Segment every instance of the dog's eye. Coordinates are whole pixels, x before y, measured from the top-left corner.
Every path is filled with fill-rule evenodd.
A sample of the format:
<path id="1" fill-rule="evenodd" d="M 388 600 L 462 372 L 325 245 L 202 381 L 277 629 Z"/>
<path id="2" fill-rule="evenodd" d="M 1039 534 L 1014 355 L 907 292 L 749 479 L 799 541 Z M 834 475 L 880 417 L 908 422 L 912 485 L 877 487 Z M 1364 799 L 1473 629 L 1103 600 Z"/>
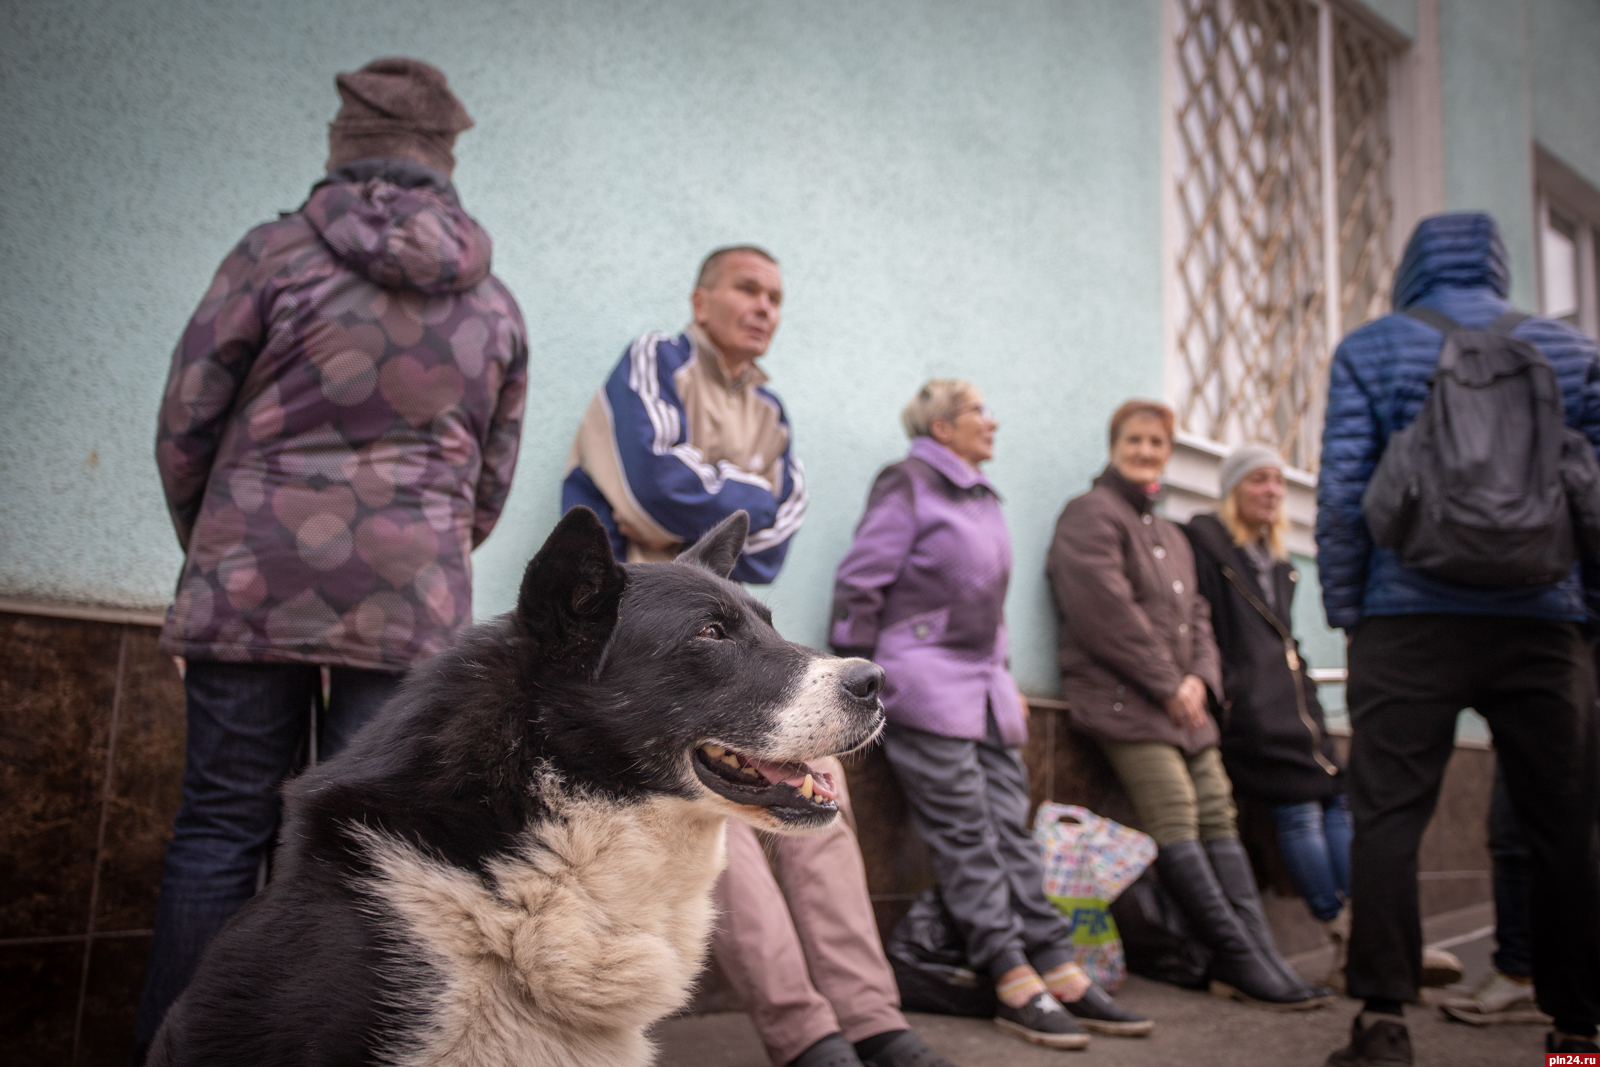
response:
<path id="1" fill-rule="evenodd" d="M 724 628 L 720 624 L 712 623 L 707 625 L 699 632 L 698 636 L 702 638 L 717 640 L 721 640 L 726 639 L 727 634 Z"/>

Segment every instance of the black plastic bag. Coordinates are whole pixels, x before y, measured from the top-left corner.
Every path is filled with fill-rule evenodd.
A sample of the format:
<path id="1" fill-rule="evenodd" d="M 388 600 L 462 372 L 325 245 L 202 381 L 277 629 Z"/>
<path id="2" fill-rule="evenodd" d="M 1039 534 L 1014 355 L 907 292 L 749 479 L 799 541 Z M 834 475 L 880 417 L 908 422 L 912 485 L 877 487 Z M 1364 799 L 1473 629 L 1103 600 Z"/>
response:
<path id="1" fill-rule="evenodd" d="M 994 1017 L 997 1001 L 989 976 L 972 969 L 967 961 L 964 941 L 934 888 L 919 894 L 904 918 L 894 927 L 885 949 L 900 991 L 904 1011 L 988 1018 Z"/>
<path id="2" fill-rule="evenodd" d="M 1111 912 L 1120 932 L 1129 970 L 1144 977 L 1191 989 L 1204 989 L 1208 984 L 1208 974 L 1212 960 L 1211 952 L 1194 937 L 1187 921 L 1176 903 L 1164 889 L 1153 864 L 1111 904 Z"/>

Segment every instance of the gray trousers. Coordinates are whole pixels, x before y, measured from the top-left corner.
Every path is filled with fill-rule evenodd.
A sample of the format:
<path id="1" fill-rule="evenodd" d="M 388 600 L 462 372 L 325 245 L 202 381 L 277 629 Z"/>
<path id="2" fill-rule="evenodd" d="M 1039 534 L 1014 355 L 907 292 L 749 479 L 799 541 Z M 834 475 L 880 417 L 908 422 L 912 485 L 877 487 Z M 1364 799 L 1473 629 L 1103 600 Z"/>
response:
<path id="1" fill-rule="evenodd" d="M 912 824 L 929 848 L 941 897 L 966 940 L 969 961 L 995 978 L 1024 963 L 1043 973 L 1071 959 L 1071 926 L 1044 895 L 1041 853 L 1026 824 L 1030 801 L 1027 773 L 1017 750 L 1003 745 L 991 713 L 987 719 L 987 736 L 981 741 L 953 738 L 892 724 L 886 728 L 885 753 L 906 798 Z"/>

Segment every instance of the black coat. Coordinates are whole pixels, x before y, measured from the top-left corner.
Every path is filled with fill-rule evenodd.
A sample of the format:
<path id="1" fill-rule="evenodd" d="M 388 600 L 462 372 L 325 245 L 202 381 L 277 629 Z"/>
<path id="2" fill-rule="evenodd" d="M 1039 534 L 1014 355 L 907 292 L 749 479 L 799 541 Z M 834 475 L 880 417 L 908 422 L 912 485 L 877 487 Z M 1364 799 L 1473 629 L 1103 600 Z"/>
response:
<path id="1" fill-rule="evenodd" d="M 1198 589 L 1211 605 L 1212 624 L 1222 660 L 1223 691 L 1221 752 L 1236 793 L 1276 804 L 1297 803 L 1328 798 L 1345 790 L 1333 740 L 1326 733 L 1324 714 L 1291 632 L 1290 607 L 1299 575 L 1289 563 L 1279 560 L 1274 569 L 1276 612 L 1262 598 L 1254 566 L 1214 513 L 1194 517 L 1185 529 L 1195 553 Z"/>

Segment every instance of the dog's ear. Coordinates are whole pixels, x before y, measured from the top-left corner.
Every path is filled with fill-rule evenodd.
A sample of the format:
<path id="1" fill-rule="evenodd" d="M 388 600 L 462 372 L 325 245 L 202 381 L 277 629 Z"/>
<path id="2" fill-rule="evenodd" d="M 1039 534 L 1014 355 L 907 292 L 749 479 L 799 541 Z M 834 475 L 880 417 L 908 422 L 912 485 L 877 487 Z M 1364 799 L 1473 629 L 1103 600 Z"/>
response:
<path id="1" fill-rule="evenodd" d="M 677 557 L 677 562 L 701 566 L 724 578 L 728 577 L 737 563 L 748 535 L 749 521 L 747 512 L 739 509 L 723 520 Z"/>
<path id="2" fill-rule="evenodd" d="M 565 514 L 525 570 L 515 616 L 537 646 L 541 660 L 553 661 L 562 669 L 576 674 L 595 668 L 617 622 L 619 605 L 627 580 L 625 569 L 614 561 L 609 536 L 594 512 L 585 507 L 575 507 Z"/>

